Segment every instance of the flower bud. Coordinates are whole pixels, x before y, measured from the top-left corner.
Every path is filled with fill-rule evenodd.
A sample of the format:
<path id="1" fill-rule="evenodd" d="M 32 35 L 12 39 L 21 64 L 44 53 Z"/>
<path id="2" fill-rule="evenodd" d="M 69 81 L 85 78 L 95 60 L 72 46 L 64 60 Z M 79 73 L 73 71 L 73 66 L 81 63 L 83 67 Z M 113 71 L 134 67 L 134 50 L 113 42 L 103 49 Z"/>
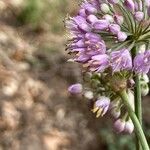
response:
<path id="1" fill-rule="evenodd" d="M 119 25 L 117 24 L 110 24 L 109 27 L 110 32 L 114 34 L 118 34 L 116 33 L 120 32 L 121 29 Z"/>
<path id="2" fill-rule="evenodd" d="M 108 13 L 110 11 L 109 7 L 106 3 L 102 3 L 100 6 L 101 11 L 104 13 Z"/>
<path id="3" fill-rule="evenodd" d="M 120 103 L 120 99 L 121 101 L 120 97 L 119 99 L 116 99 L 111 102 L 110 106 L 110 110 L 115 108 L 119 107 Z"/>
<path id="4" fill-rule="evenodd" d="M 124 3 L 127 8 L 133 12 L 134 12 L 135 8 L 135 4 L 134 4 L 133 0 L 125 0 L 125 2 Z"/>
<path id="5" fill-rule="evenodd" d="M 150 5 L 147 10 L 148 15 L 150 18 Z"/>
<path id="6" fill-rule="evenodd" d="M 91 4 L 87 4 L 86 6 L 85 4 L 85 8 L 84 6 L 86 14 L 93 14 L 97 13 L 97 9 L 92 5 Z"/>
<path id="7" fill-rule="evenodd" d="M 124 132 L 130 134 L 133 132 L 134 128 L 133 122 L 130 120 L 126 122 L 125 125 Z"/>
<path id="8" fill-rule="evenodd" d="M 144 83 L 146 84 L 141 84 L 141 92 L 142 96 L 144 96 L 148 95 L 149 91 L 149 89 L 148 84 Z"/>
<path id="9" fill-rule="evenodd" d="M 145 0 L 145 4 L 148 8 L 150 5 L 150 0 Z"/>
<path id="10" fill-rule="evenodd" d="M 78 28 L 85 32 L 90 32 L 91 30 L 90 26 L 86 23 L 82 23 L 78 25 L 80 27 Z"/>
<path id="11" fill-rule="evenodd" d="M 116 120 L 114 124 L 114 128 L 117 133 L 120 133 L 124 131 L 125 127 L 125 121 L 121 119 L 117 119 L 119 120 Z"/>
<path id="12" fill-rule="evenodd" d="M 142 5 L 143 7 L 142 1 L 136 2 L 135 0 L 134 4 L 135 2 L 135 11 L 142 11 Z"/>
<path id="13" fill-rule="evenodd" d="M 149 78 L 147 74 L 143 74 L 141 77 L 140 82 L 141 80 L 141 85 L 143 83 L 144 84 L 149 83 Z"/>
<path id="14" fill-rule="evenodd" d="M 119 118 L 119 117 L 121 114 L 120 108 L 119 110 L 116 106 L 115 108 L 112 109 L 110 113 L 111 113 L 112 117 L 116 119 Z"/>
<path id="15" fill-rule="evenodd" d="M 94 23 L 99 20 L 98 19 L 95 15 L 89 15 L 87 18 L 87 20 L 88 22 L 93 24 Z"/>
<path id="16" fill-rule="evenodd" d="M 100 30 L 104 30 L 108 28 L 109 22 L 106 20 L 98 20 L 98 21 L 94 23 L 93 27 L 95 28 L 93 29 Z"/>
<path id="17" fill-rule="evenodd" d="M 85 17 L 86 15 L 85 9 L 80 9 L 79 11 L 79 15 Z"/>
<path id="18" fill-rule="evenodd" d="M 77 83 L 75 84 L 74 84 L 70 86 L 69 85 L 68 91 L 72 94 L 80 94 L 82 92 L 83 88 L 81 84 Z"/>
<path id="19" fill-rule="evenodd" d="M 124 20 L 123 16 L 117 15 L 115 15 L 114 18 L 115 22 L 120 25 L 122 25 Z"/>
<path id="20" fill-rule="evenodd" d="M 122 42 L 126 40 L 127 38 L 127 34 L 124 32 L 120 32 L 122 31 L 118 32 L 117 36 L 118 40 L 118 41 Z"/>
<path id="21" fill-rule="evenodd" d="M 132 90 L 129 89 L 127 93 L 128 93 L 128 96 L 129 102 L 133 110 L 135 110 L 134 98 L 134 94 Z"/>
<path id="22" fill-rule="evenodd" d="M 118 0 L 108 0 L 109 3 L 114 4 L 116 4 L 120 1 Z"/>
<path id="23" fill-rule="evenodd" d="M 85 74 L 84 72 L 83 80 L 86 82 L 90 81 L 92 76 L 92 73 L 90 72 L 86 72 Z"/>
<path id="24" fill-rule="evenodd" d="M 94 96 L 92 91 L 85 91 L 84 96 L 85 98 L 89 99 L 93 99 Z"/>
<path id="25" fill-rule="evenodd" d="M 146 49 L 146 45 L 144 44 L 140 46 L 139 49 L 139 53 L 144 53 Z"/>
<path id="26" fill-rule="evenodd" d="M 111 23 L 114 21 L 113 17 L 110 15 L 107 14 L 103 16 L 103 20 L 104 19 Z"/>
<path id="27" fill-rule="evenodd" d="M 140 11 L 136 12 L 135 12 L 134 16 L 136 20 L 140 22 L 141 21 L 142 21 L 144 17 L 144 13 Z"/>

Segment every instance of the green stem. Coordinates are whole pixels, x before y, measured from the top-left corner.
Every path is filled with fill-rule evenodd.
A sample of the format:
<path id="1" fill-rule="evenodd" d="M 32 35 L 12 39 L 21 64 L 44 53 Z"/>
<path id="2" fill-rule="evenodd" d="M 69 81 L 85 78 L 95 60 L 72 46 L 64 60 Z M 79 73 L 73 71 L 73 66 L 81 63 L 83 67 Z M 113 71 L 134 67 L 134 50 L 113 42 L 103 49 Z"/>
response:
<path id="1" fill-rule="evenodd" d="M 135 113 L 139 121 L 139 122 L 141 125 L 142 127 L 142 104 L 141 99 L 142 101 L 141 96 L 141 90 L 140 81 L 140 77 L 139 75 L 135 75 L 134 81 L 135 81 L 134 96 L 135 102 L 134 100 L 135 106 Z M 141 144 L 137 136 L 136 137 L 136 150 L 141 150 Z M 132 50 L 132 54 L 133 60 L 134 58 L 138 52 L 136 47 L 135 46 Z"/>
<path id="2" fill-rule="evenodd" d="M 126 107 L 130 117 L 134 125 L 136 133 L 137 136 L 140 141 L 141 145 L 143 149 L 144 150 L 150 150 L 145 136 L 140 123 L 131 106 L 130 105 L 129 101 L 128 100 L 128 96 L 126 92 L 126 90 L 123 90 L 120 94 L 120 96 L 122 99 Z"/>
<path id="3" fill-rule="evenodd" d="M 139 121 L 141 124 L 142 126 L 142 108 L 141 95 L 141 91 L 140 80 L 140 76 L 138 75 L 136 75 L 135 80 L 135 112 L 137 116 L 137 117 L 139 120 Z"/>
<path id="4" fill-rule="evenodd" d="M 135 113 L 142 127 L 142 107 L 141 96 L 141 92 L 140 79 L 139 75 L 136 75 L 135 78 L 135 87 L 134 91 L 135 97 Z M 137 143 L 136 141 L 136 149 L 139 150 L 141 149 L 140 142 L 139 143 L 138 139 L 136 139 Z"/>

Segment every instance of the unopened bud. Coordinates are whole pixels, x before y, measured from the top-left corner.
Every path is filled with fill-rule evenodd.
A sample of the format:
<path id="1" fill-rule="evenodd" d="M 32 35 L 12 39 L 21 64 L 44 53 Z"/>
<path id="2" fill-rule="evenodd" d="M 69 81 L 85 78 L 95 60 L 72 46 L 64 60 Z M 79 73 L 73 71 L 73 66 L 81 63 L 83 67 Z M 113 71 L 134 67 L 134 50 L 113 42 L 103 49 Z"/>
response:
<path id="1" fill-rule="evenodd" d="M 111 113 L 112 117 L 116 119 L 120 117 L 121 113 L 120 109 L 116 108 L 113 108 L 110 113 Z"/>
<path id="2" fill-rule="evenodd" d="M 125 127 L 125 121 L 121 119 L 117 119 L 119 120 L 116 120 L 114 124 L 114 128 L 117 133 L 120 133 L 124 131 Z"/>
<path id="3" fill-rule="evenodd" d="M 117 24 L 110 24 L 109 27 L 110 32 L 114 34 L 118 34 L 116 33 L 120 32 L 121 29 L 119 25 Z"/>
<path id="4" fill-rule="evenodd" d="M 94 23 L 99 20 L 98 19 L 95 15 L 89 15 L 87 18 L 87 20 L 88 22 L 93 24 Z"/>
<path id="5" fill-rule="evenodd" d="M 110 11 L 109 6 L 105 3 L 104 3 L 100 5 L 100 8 L 103 13 L 108 13 Z"/>
<path id="6" fill-rule="evenodd" d="M 141 21 L 142 21 L 144 17 L 144 13 L 140 11 L 137 12 L 136 11 L 134 16 L 136 20 L 140 22 Z"/>
<path id="7" fill-rule="evenodd" d="M 133 12 L 134 12 L 135 8 L 135 4 L 134 4 L 133 0 L 125 0 L 125 2 L 124 3 L 127 8 Z"/>
<path id="8" fill-rule="evenodd" d="M 118 40 L 118 41 L 122 42 L 126 40 L 127 38 L 127 34 L 124 32 L 118 32 L 117 36 Z"/>
<path id="9" fill-rule="evenodd" d="M 129 102 L 133 110 L 135 110 L 134 98 L 134 94 L 132 90 L 129 89 L 127 93 L 128 93 L 128 96 Z"/>
<path id="10" fill-rule="evenodd" d="M 118 0 L 108 0 L 109 3 L 114 4 L 116 4 L 120 1 Z"/>
<path id="11" fill-rule="evenodd" d="M 72 85 L 68 88 L 68 91 L 72 94 L 80 94 L 82 92 L 83 88 L 81 84 L 77 83 Z"/>
<path id="12" fill-rule="evenodd" d="M 141 92 L 142 96 L 144 96 L 148 95 L 149 91 L 149 89 L 148 84 L 144 83 L 146 84 L 141 84 Z"/>
<path id="13" fill-rule="evenodd" d="M 146 45 L 144 44 L 140 46 L 139 49 L 139 53 L 144 53 L 146 49 Z"/>
<path id="14" fill-rule="evenodd" d="M 130 120 L 126 122 L 125 125 L 124 132 L 130 134 L 133 132 L 134 128 L 133 122 Z"/>
<path id="15" fill-rule="evenodd" d="M 114 18 L 115 22 L 120 25 L 122 25 L 124 20 L 123 16 L 117 15 L 115 15 Z"/>
<path id="16" fill-rule="evenodd" d="M 93 29 L 100 30 L 104 30 L 108 28 L 109 24 L 109 22 L 108 21 L 103 19 L 104 20 L 98 20 L 98 21 L 94 23 L 93 27 L 95 28 Z"/>
<path id="17" fill-rule="evenodd" d="M 143 74 L 141 77 L 140 82 L 146 84 L 144 83 L 149 83 L 149 78 L 147 74 Z"/>
<path id="18" fill-rule="evenodd" d="M 91 91 L 87 91 L 84 93 L 84 97 L 88 99 L 93 99 L 94 95 L 93 97 L 93 92 Z"/>
<path id="19" fill-rule="evenodd" d="M 150 18 L 150 5 L 147 10 L 148 15 Z"/>
<path id="20" fill-rule="evenodd" d="M 150 0 L 145 0 L 145 4 L 148 8 L 150 5 Z"/>
<path id="21" fill-rule="evenodd" d="M 110 15 L 107 14 L 103 16 L 103 20 L 104 19 L 111 23 L 114 21 L 113 17 Z"/>

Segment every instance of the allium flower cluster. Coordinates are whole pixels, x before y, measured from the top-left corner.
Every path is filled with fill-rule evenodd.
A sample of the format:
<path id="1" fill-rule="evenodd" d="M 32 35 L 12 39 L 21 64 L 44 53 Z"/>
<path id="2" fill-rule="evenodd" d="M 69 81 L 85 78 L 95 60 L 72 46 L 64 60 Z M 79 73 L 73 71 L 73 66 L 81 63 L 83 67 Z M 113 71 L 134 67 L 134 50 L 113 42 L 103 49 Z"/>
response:
<path id="1" fill-rule="evenodd" d="M 93 98 L 94 104 L 92 111 L 98 115 L 96 116 L 103 116 L 106 112 L 110 110 L 115 117 L 123 116 L 120 111 L 122 105 L 120 101 L 114 93 L 119 91 L 123 89 L 132 90 L 135 84 L 130 84 L 130 81 L 133 81 L 133 77 L 136 73 L 142 76 L 147 74 L 150 69 L 150 12 L 150 0 L 145 0 L 144 4 L 142 1 L 124 0 L 86 0 L 81 3 L 78 13 L 75 17 L 67 17 L 65 23 L 67 28 L 69 32 L 70 39 L 66 49 L 71 55 L 73 60 L 83 65 L 83 69 L 85 73 L 91 74 L 89 78 L 88 88 L 95 93 Z M 68 89 L 74 89 L 75 93 L 82 90 L 78 84 L 79 90 L 76 89 L 77 85 L 72 85 L 75 86 Z M 115 107 L 110 107 L 113 102 L 114 105 L 114 101 L 117 102 Z M 140 49 L 144 44 L 144 48 Z M 81 92 L 84 94 L 84 91 Z"/>

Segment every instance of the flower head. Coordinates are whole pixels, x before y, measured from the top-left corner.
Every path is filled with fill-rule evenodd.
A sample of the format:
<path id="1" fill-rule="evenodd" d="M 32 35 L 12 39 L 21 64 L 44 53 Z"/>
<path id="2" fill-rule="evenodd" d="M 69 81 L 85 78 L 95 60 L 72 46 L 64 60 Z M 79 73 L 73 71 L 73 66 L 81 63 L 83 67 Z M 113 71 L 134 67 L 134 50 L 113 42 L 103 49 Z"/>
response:
<path id="1" fill-rule="evenodd" d="M 83 77 L 83 82 L 86 82 L 84 90 L 81 85 L 77 84 L 70 86 L 68 90 L 73 94 L 77 94 L 82 92 L 84 97 L 88 98 L 94 106 L 92 110 L 96 115 L 97 117 L 102 116 L 109 110 L 111 115 L 118 120 L 114 123 L 114 127 L 118 133 L 125 132 L 131 134 L 134 128 L 134 127 L 128 115 L 125 111 L 122 111 L 122 106 L 124 105 L 118 93 L 124 90 L 127 92 L 128 99 L 131 106 L 134 111 L 135 109 L 134 98 L 134 94 L 132 90 L 135 85 L 133 78 L 135 74 L 140 74 L 142 80 L 143 75 L 147 74 L 150 69 L 150 50 L 146 50 L 150 47 L 150 0 L 141 1 L 129 0 L 125 0 L 121 1 L 117 0 L 109 0 L 105 1 L 99 0 L 83 0 L 80 6 L 80 9 L 75 17 L 68 17 L 66 20 L 66 27 L 69 32 L 69 41 L 67 45 L 66 49 L 71 56 L 71 60 L 82 64 L 82 69 L 83 75 L 90 72 L 90 77 L 85 81 Z M 141 81 L 141 86 L 142 94 L 145 95 L 149 92 L 148 84 Z M 117 100 L 117 104 L 112 109 L 109 105 Z M 96 102 L 93 101 L 98 98 Z"/>

